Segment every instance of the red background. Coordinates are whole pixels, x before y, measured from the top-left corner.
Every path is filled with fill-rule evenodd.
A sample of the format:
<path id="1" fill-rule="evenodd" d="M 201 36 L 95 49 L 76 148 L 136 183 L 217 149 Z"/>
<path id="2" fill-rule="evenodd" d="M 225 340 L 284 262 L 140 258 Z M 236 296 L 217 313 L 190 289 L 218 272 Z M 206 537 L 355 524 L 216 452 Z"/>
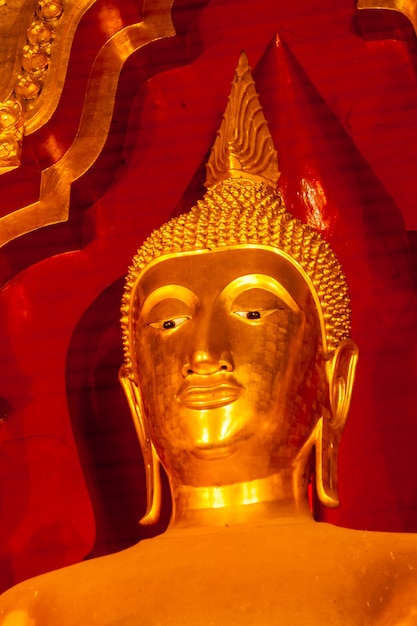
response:
<path id="1" fill-rule="evenodd" d="M 119 310 L 124 273 L 136 249 L 153 228 L 192 205 L 203 194 L 204 164 L 222 115 L 240 50 L 246 49 L 263 106 L 278 149 L 282 190 L 288 209 L 323 232 L 341 260 L 351 289 L 354 337 L 361 351 L 352 409 L 340 454 L 340 509 L 317 512 L 317 516 L 343 526 L 366 529 L 417 532 L 416 412 L 417 346 L 416 268 L 417 218 L 414 206 L 417 164 L 417 130 L 416 37 L 411 25 L 401 13 L 376 10 L 358 12 L 351 0 L 289 0 L 284 1 L 214 0 L 188 3 L 174 2 L 173 17 L 177 35 L 169 40 L 150 44 L 132 55 L 123 68 L 118 87 L 112 124 L 104 149 L 89 171 L 72 185 L 69 221 L 22 236 L 1 249 L 0 334 L 0 445 L 0 584 L 3 589 L 21 579 L 86 558 L 120 549 L 163 529 L 169 517 L 169 504 L 157 529 L 144 531 L 136 522 L 145 509 L 144 477 L 139 448 L 116 375 L 122 361 Z M 65 87 L 57 110 L 49 122 L 24 140 L 22 166 L 0 178 L 2 216 L 38 199 L 41 171 L 58 160 L 74 142 L 93 60 L 108 37 L 106 15 L 126 25 L 140 21 L 140 3 L 133 0 L 98 0 L 81 20 L 74 40 Z"/>

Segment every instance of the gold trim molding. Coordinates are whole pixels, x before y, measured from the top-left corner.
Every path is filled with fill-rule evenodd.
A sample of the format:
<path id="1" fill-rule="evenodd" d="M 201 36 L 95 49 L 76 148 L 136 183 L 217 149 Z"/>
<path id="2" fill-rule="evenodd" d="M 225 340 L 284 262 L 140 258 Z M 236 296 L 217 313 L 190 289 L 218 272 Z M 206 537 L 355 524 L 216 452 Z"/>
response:
<path id="1" fill-rule="evenodd" d="M 85 173 L 97 159 L 104 146 L 110 126 L 119 76 L 125 62 L 137 50 L 157 40 L 175 36 L 176 32 L 172 20 L 171 11 L 174 0 L 145 0 L 142 15 L 142 22 L 127 26 L 116 32 L 101 48 L 94 62 L 85 94 L 84 104 L 77 136 L 70 147 L 60 160 L 42 172 L 39 200 L 0 218 L 0 247 L 24 234 L 49 225 L 65 222 L 68 218 L 71 184 Z M 79 0 L 76 6 L 86 5 L 85 0 Z M 47 114 L 42 113 L 42 121 Z"/>
<path id="2" fill-rule="evenodd" d="M 381 9 L 397 11 L 401 13 L 409 19 L 417 36 L 417 0 L 359 0 L 357 5 L 358 9 Z"/>

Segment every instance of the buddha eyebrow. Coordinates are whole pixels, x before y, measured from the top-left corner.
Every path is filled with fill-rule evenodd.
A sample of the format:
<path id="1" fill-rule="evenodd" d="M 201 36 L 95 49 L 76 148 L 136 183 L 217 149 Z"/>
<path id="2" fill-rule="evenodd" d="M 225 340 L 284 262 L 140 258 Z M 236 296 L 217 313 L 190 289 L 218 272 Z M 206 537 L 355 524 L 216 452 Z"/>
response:
<path id="1" fill-rule="evenodd" d="M 148 294 L 143 300 L 141 304 L 141 313 L 143 314 L 149 312 L 152 308 L 154 306 L 162 301 L 171 299 L 181 301 L 190 306 L 193 307 L 198 297 L 190 290 L 183 286 L 175 284 L 169 284 L 155 289 Z"/>
<path id="2" fill-rule="evenodd" d="M 282 300 L 293 312 L 300 312 L 300 307 L 284 286 L 275 279 L 265 274 L 254 274 L 256 273 L 242 276 L 232 281 L 224 288 L 223 292 L 228 292 L 228 298 L 233 299 L 237 298 L 241 294 L 255 288 L 261 289 L 274 295 Z"/>

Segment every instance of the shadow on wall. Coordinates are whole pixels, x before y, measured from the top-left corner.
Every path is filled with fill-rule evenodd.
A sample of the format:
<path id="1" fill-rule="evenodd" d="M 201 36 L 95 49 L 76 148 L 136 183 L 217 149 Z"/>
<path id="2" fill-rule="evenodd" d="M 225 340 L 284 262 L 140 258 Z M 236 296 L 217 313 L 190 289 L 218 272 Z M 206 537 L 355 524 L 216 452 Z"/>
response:
<path id="1" fill-rule="evenodd" d="M 127 405 L 118 380 L 118 371 L 123 359 L 120 323 L 120 303 L 125 279 L 119 279 L 100 294 L 82 316 L 74 331 L 68 352 L 66 368 L 68 407 L 81 464 L 94 512 L 96 525 L 96 542 L 87 559 L 118 551 L 136 543 L 142 539 L 157 535 L 164 531 L 169 521 L 171 507 L 167 480 L 163 480 L 163 500 L 165 504 L 159 523 L 151 527 L 142 527 L 137 523 L 145 512 L 146 498 L 145 474 L 141 451 Z"/>

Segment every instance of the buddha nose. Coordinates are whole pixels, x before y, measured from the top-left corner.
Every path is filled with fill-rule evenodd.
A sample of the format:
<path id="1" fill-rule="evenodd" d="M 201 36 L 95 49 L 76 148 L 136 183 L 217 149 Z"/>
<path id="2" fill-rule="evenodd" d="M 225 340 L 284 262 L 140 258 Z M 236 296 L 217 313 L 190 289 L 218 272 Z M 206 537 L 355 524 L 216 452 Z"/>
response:
<path id="1" fill-rule="evenodd" d="M 182 375 L 185 377 L 192 374 L 209 375 L 220 371 L 231 372 L 234 370 L 231 355 L 224 353 L 219 357 L 207 350 L 198 350 L 193 352 L 189 360 L 182 366 Z"/>

